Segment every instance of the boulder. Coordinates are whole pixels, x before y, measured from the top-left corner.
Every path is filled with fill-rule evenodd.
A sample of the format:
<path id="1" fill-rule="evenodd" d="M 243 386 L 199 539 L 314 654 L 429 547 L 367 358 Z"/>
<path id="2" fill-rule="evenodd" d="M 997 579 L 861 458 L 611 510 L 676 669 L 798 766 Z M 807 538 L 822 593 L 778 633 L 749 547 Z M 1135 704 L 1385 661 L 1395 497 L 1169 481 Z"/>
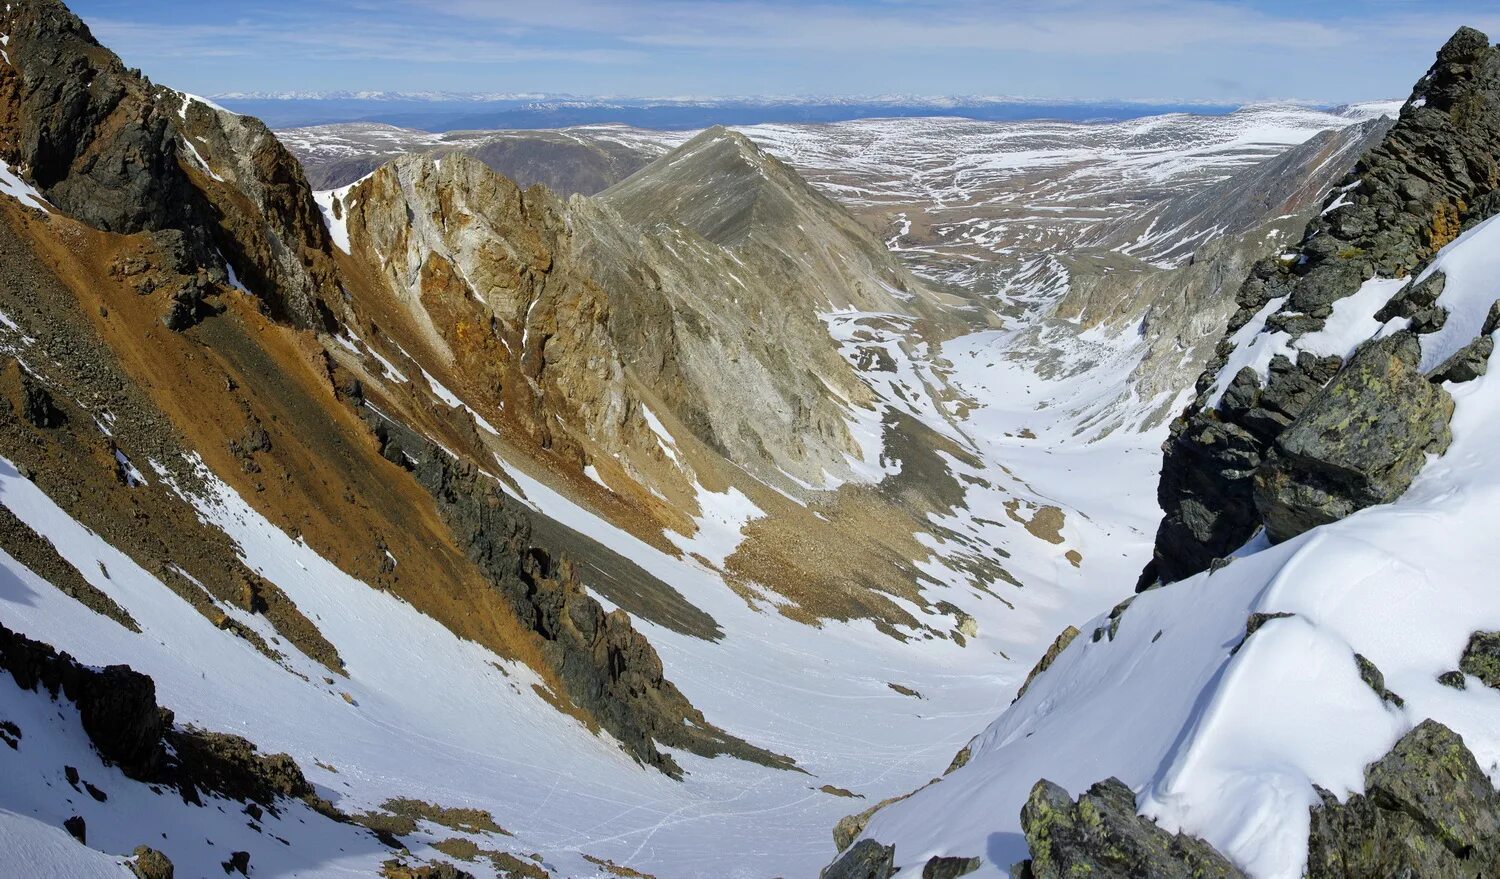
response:
<path id="1" fill-rule="evenodd" d="M 1472 675 L 1491 688 L 1500 688 L 1500 632 L 1486 631 L 1476 631 L 1471 636 L 1460 659 L 1459 670 L 1466 674 Z"/>
<path id="2" fill-rule="evenodd" d="M 1428 381 L 1417 368 L 1421 352 L 1412 334 L 1401 333 L 1366 344 L 1274 442 L 1271 451 L 1254 475 L 1254 500 L 1272 540 L 1280 542 L 1322 524 L 1338 520 L 1364 507 L 1393 501 L 1404 492 L 1430 453 L 1442 453 L 1452 439 L 1448 426 L 1455 405 L 1446 391 Z"/>
<path id="3" fill-rule="evenodd" d="M 1494 339 L 1488 335 L 1481 335 L 1453 354 L 1431 372 L 1429 378 L 1435 382 L 1451 382 L 1460 383 L 1470 381 L 1486 374 L 1489 359 L 1494 350 Z"/>
<path id="4" fill-rule="evenodd" d="M 1074 802 L 1063 788 L 1045 779 L 1037 782 L 1021 812 L 1021 822 L 1031 856 L 1019 872 L 1034 879 L 1071 879 L 1082 875 L 1094 879 L 1226 879 L 1245 875 L 1203 840 L 1165 831 L 1150 820 L 1137 814 L 1135 795 L 1122 781 L 1112 778 L 1092 786 Z"/>
<path id="5" fill-rule="evenodd" d="M 821 873 L 821 879 L 887 879 L 894 874 L 894 846 L 883 846 L 875 840 L 865 839 L 857 843 L 836 861 Z"/>
<path id="6" fill-rule="evenodd" d="M 1500 874 L 1500 796 L 1459 735 L 1430 718 L 1406 734 L 1385 757 L 1365 769 L 1366 794 L 1353 794 L 1342 804 L 1330 793 L 1319 790 L 1321 803 L 1312 808 L 1307 879 L 1342 879 L 1346 877 L 1420 877 L 1424 879 L 1466 879 Z"/>
<path id="7" fill-rule="evenodd" d="M 133 853 L 133 860 L 130 865 L 131 870 L 138 879 L 174 879 L 174 865 L 163 853 L 143 845 L 136 847 Z"/>

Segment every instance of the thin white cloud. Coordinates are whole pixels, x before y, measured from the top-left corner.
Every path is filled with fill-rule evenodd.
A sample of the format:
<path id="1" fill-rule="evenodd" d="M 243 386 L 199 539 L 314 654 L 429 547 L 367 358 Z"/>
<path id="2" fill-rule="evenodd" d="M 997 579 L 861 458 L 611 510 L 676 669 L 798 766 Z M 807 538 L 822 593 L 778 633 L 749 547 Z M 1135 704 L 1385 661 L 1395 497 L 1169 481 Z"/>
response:
<path id="1" fill-rule="evenodd" d="M 888 3 L 878 7 L 831 3 L 791 3 L 762 0 L 657 0 L 647 3 L 607 3 L 596 0 L 556 0 L 543 4 L 486 2 L 482 0 L 410 0 L 434 12 L 529 29 L 562 28 L 637 44 L 679 48 L 763 51 L 842 50 L 943 52 L 958 49 L 1047 52 L 1075 55 L 1112 55 L 1177 51 L 1189 46 L 1228 40 L 1239 45 L 1305 50 L 1334 47 L 1358 38 L 1345 29 L 1308 18 L 1269 15 L 1243 5 L 1195 0 L 1078 0 L 1043 3 L 1027 0 Z"/>

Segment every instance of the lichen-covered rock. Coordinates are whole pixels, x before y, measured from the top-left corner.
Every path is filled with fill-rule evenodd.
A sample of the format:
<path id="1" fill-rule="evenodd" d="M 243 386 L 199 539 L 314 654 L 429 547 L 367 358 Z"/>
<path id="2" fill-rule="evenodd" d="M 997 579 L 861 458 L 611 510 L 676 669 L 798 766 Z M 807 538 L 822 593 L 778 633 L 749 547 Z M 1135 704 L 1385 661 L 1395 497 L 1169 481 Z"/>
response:
<path id="1" fill-rule="evenodd" d="M 1384 675 L 1374 663 L 1361 654 L 1355 653 L 1354 658 L 1361 680 L 1377 695 L 1384 701 L 1399 708 L 1404 706 L 1405 702 L 1403 698 L 1386 688 Z"/>
<path id="2" fill-rule="evenodd" d="M 1446 391 L 1428 381 L 1417 368 L 1420 352 L 1414 337 L 1403 332 L 1365 345 L 1276 440 L 1254 477 L 1254 502 L 1273 542 L 1285 540 L 1319 525 L 1340 519 L 1361 508 L 1394 500 L 1404 492 L 1430 453 L 1442 453 L 1452 439 L 1448 427 L 1454 403 Z"/>
<path id="3" fill-rule="evenodd" d="M 865 839 L 856 844 L 821 873 L 821 879 L 887 879 L 894 874 L 895 847 L 883 845 L 874 840 Z"/>
<path id="4" fill-rule="evenodd" d="M 1460 659 L 1459 670 L 1466 674 L 1472 675 L 1491 688 L 1500 688 L 1500 632 L 1486 631 L 1477 631 L 1472 634 Z"/>
<path id="5" fill-rule="evenodd" d="M 1036 784 L 1021 812 L 1021 822 L 1031 856 L 1027 870 L 1032 879 L 1071 879 L 1085 875 L 1091 879 L 1223 879 L 1243 877 L 1243 873 L 1203 840 L 1165 831 L 1137 813 L 1134 793 L 1116 778 L 1094 785 L 1074 802 L 1063 788 L 1044 779 Z"/>
<path id="6" fill-rule="evenodd" d="M 1231 655 L 1237 653 L 1253 635 L 1268 623 L 1275 620 L 1293 617 L 1295 614 L 1284 612 L 1252 612 L 1247 618 L 1245 633 L 1241 639 L 1231 650 Z"/>
<path id="7" fill-rule="evenodd" d="M 162 853 L 152 848 L 142 845 L 135 848 L 133 852 L 133 860 L 130 864 L 131 871 L 140 879 L 174 879 L 175 871 L 173 863 Z"/>
<path id="8" fill-rule="evenodd" d="M 1426 720 L 1404 736 L 1387 755 L 1366 769 L 1366 794 L 1351 795 L 1342 805 L 1327 791 L 1319 791 L 1322 803 L 1312 808 L 1307 879 L 1344 879 L 1348 877 L 1420 877 L 1424 879 L 1466 879 L 1496 875 L 1500 867 L 1500 797 L 1460 736 L 1434 720 Z"/>

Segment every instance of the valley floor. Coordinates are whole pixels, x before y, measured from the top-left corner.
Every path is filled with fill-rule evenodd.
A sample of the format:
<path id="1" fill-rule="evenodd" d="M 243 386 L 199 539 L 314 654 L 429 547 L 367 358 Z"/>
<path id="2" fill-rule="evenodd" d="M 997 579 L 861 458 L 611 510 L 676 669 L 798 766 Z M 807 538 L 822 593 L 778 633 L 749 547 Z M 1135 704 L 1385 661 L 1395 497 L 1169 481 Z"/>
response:
<path id="1" fill-rule="evenodd" d="M 964 504 L 968 521 L 949 523 L 1010 550 L 1004 566 L 1026 586 L 986 593 L 960 586 L 934 591 L 976 617 L 979 632 L 962 647 L 947 638 L 891 638 L 866 621 L 806 627 L 766 607 L 753 609 L 708 568 L 655 550 L 517 472 L 530 502 L 640 564 L 718 620 L 725 637 L 711 642 L 639 620 L 672 678 L 713 724 L 798 761 L 801 773 L 674 752 L 688 776 L 681 784 L 640 766 L 542 699 L 535 674 L 456 637 L 409 606 L 354 580 L 264 520 L 226 486 L 210 478 L 218 493 L 195 501 L 204 517 L 234 537 L 251 567 L 282 588 L 339 649 L 350 677 L 329 685 L 322 668 L 283 644 L 300 679 L 206 621 L 123 555 L 70 519 L 9 465 L 0 466 L 0 503 L 56 543 L 63 556 L 142 625 L 137 635 L 87 610 L 0 553 L 0 612 L 10 626 L 95 665 L 125 662 L 157 680 L 159 702 L 176 712 L 178 723 L 246 734 L 266 752 L 285 751 L 297 759 L 323 796 L 351 815 L 403 796 L 488 811 L 508 834 L 459 832 L 429 823 L 406 842 L 419 855 L 442 857 L 460 837 L 488 850 L 535 852 L 554 875 L 592 875 L 600 858 L 662 877 L 812 875 L 835 854 L 830 829 L 839 818 L 938 777 L 957 752 L 1007 705 L 1026 673 L 1062 628 L 1106 609 L 1129 591 L 1149 551 L 1159 434 L 1122 431 L 1094 444 L 1076 442 L 1077 405 L 1094 376 L 1048 383 L 1003 357 L 1005 334 L 991 331 L 953 340 L 943 350 L 955 385 L 985 403 L 954 424 L 982 451 L 984 484 L 974 483 Z M 85 817 L 94 847 L 122 853 L 147 840 L 132 816 L 146 798 L 169 802 L 99 764 L 77 732 L 51 731 L 45 698 L 7 688 L 0 713 L 23 726 L 22 750 L 0 749 L 5 778 L 28 779 L 7 801 L 6 838 L 43 846 L 72 813 Z M 273 833 L 290 841 L 283 863 L 256 865 L 262 875 L 369 875 L 388 853 L 362 831 L 293 810 L 253 831 L 235 807 L 182 810 L 184 825 L 206 840 L 177 861 L 183 876 L 215 871 L 246 833 Z M 1030 532 L 1004 506 L 1018 496 L 1053 505 L 1064 515 L 1054 543 Z M 76 766 L 109 800 L 80 796 L 64 779 L 64 766 Z M 58 875 L 119 875 L 112 860 L 100 857 L 97 870 L 55 861 Z M 0 873 L 18 867 L 28 848 L 6 846 Z M 930 571 L 945 576 L 941 546 Z"/>

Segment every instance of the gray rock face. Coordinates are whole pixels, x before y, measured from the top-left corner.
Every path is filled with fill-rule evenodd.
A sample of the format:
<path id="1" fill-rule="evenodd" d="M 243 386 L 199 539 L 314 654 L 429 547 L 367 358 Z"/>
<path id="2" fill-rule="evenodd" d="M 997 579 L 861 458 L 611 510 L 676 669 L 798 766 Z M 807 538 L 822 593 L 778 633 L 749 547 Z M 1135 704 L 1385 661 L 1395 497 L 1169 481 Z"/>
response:
<path id="1" fill-rule="evenodd" d="M 1482 335 L 1456 352 L 1433 370 L 1429 377 L 1433 382 L 1446 382 L 1463 383 L 1485 375 L 1488 367 L 1488 361 L 1494 350 L 1494 339 L 1488 335 Z"/>
<path id="2" fill-rule="evenodd" d="M 1294 261 L 1262 260 L 1239 290 L 1228 333 L 1233 334 L 1276 298 L 1286 299 L 1266 324 L 1296 337 L 1321 327 L 1336 302 L 1354 292 L 1371 276 L 1398 277 L 1411 274 L 1466 227 L 1497 210 L 1500 170 L 1500 52 L 1479 32 L 1464 27 L 1441 49 L 1433 67 L 1418 83 L 1395 126 L 1339 186 L 1338 205 L 1310 222 Z M 1151 563 L 1142 576 L 1141 587 L 1193 575 L 1242 544 L 1264 523 L 1257 499 L 1279 494 L 1289 499 L 1274 508 L 1294 510 L 1271 529 L 1283 537 L 1360 507 L 1343 489 L 1354 488 L 1354 497 L 1384 498 L 1401 476 L 1354 472 L 1352 486 L 1308 485 L 1305 498 L 1291 498 L 1300 489 L 1292 484 L 1256 489 L 1249 478 L 1273 452 L 1273 445 L 1340 364 L 1309 356 L 1275 363 L 1264 386 L 1252 375 L 1241 376 L 1217 406 L 1208 406 L 1208 393 L 1232 351 L 1227 336 L 1198 382 L 1199 397 L 1173 425 L 1167 441 L 1158 498 L 1164 510 Z M 1434 303 L 1442 281 L 1407 288 L 1388 308 L 1390 316 L 1409 316 L 1415 330 L 1435 330 L 1446 316 Z M 1308 434 L 1292 444 L 1322 454 L 1324 445 Z M 1409 449 L 1380 453 L 1388 464 L 1409 460 Z M 1335 467 L 1317 465 L 1318 475 L 1348 481 Z M 1322 417 L 1325 427 L 1336 417 L 1332 404 Z M 1266 472 L 1267 477 L 1284 476 L 1279 463 Z"/>
<path id="3" fill-rule="evenodd" d="M 29 167 L 34 184 L 56 205 L 89 225 L 109 231 L 128 233 L 161 228 L 185 228 L 194 202 L 192 188 L 177 162 L 177 150 L 168 115 L 147 98 L 145 85 L 110 54 L 90 51 L 98 47 L 86 25 L 63 6 L 49 0 L 25 0 L 7 8 L 6 29 L 15 45 L 25 45 L 26 51 L 8 51 L 12 64 L 0 67 L 0 106 L 18 123 L 15 142 L 0 144 L 0 156 L 18 167 Z"/>
<path id="4" fill-rule="evenodd" d="M 1290 425 L 1275 438 L 1271 450 L 1254 475 L 1254 503 L 1273 541 L 1282 541 L 1317 526 L 1338 520 L 1367 506 L 1389 502 L 1402 495 L 1430 452 L 1443 453 L 1452 439 L 1447 426 L 1453 411 L 1453 399 L 1440 387 L 1431 383 L 1417 368 L 1420 352 L 1413 335 L 1400 334 L 1365 345 Z"/>
<path id="5" fill-rule="evenodd" d="M 821 879 L 887 879 L 894 874 L 895 846 L 884 846 L 874 840 L 866 839 L 856 844 L 841 857 L 821 873 Z"/>
<path id="6" fill-rule="evenodd" d="M 1404 736 L 1387 755 L 1366 769 L 1366 794 L 1351 796 L 1342 805 L 1327 791 L 1319 791 L 1323 803 L 1312 809 L 1307 876 L 1311 879 L 1331 879 L 1347 877 L 1420 877 L 1424 879 L 1465 879 L 1495 875 L 1500 866 L 1500 797 L 1460 737 L 1440 723 L 1428 719 Z"/>
<path id="7" fill-rule="evenodd" d="M 1038 781 L 1022 810 L 1021 821 L 1032 858 L 1012 873 L 1032 879 L 1070 879 L 1084 875 L 1093 879 L 1217 879 L 1244 875 L 1206 842 L 1179 834 L 1170 834 L 1137 813 L 1134 793 L 1116 778 L 1092 786 L 1074 802 L 1063 788 L 1046 780 Z"/>

